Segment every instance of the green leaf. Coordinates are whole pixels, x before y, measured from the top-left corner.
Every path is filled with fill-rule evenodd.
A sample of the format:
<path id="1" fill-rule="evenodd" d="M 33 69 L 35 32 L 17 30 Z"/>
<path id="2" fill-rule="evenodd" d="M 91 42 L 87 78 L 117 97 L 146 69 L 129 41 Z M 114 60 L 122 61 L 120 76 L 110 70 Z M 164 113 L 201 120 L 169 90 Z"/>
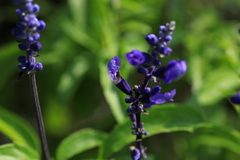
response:
<path id="1" fill-rule="evenodd" d="M 215 146 L 225 148 L 230 150 L 240 155 L 240 133 L 237 131 L 231 128 L 223 126 L 219 126 L 212 124 L 208 124 L 203 127 L 196 130 L 196 135 L 194 135 L 192 140 L 191 141 L 191 146 L 195 148 L 196 147 L 200 145 Z"/>
<path id="2" fill-rule="evenodd" d="M 72 65 L 62 74 L 58 87 L 58 93 L 59 99 L 61 103 L 66 103 L 74 94 L 77 90 L 81 80 L 83 76 L 87 71 L 89 68 L 89 66 L 86 60 L 86 59 L 81 56 L 77 56 L 72 63 Z"/>
<path id="3" fill-rule="evenodd" d="M 100 146 L 107 136 L 105 133 L 101 132 L 91 129 L 83 129 L 72 134 L 63 140 L 57 149 L 56 155 L 56 159 L 59 160 L 65 160 L 70 158 L 82 152 L 95 147 Z"/>
<path id="4" fill-rule="evenodd" d="M 194 129 L 204 125 L 205 123 L 205 119 L 203 113 L 198 109 L 192 106 L 188 106 L 181 104 L 182 105 L 165 104 L 167 105 L 155 106 L 149 110 L 150 115 L 142 115 L 142 122 L 144 122 L 144 126 L 145 130 L 149 132 L 149 135 L 144 137 L 152 136 L 156 134 L 169 132 L 180 131 L 187 131 L 191 132 L 195 130 Z M 107 157 L 113 153 L 118 151 L 128 144 L 134 141 L 136 137 L 133 135 L 131 135 L 131 129 L 132 123 L 128 118 L 124 123 L 117 125 L 105 141 L 102 147 L 99 157 L 103 158 Z"/>
<path id="5" fill-rule="evenodd" d="M 73 18 L 73 20 L 77 26 L 83 28 L 86 24 L 86 11 L 87 7 L 86 2 L 88 1 L 82 0 L 68 0 L 68 4 L 70 11 L 73 14 L 71 14 Z"/>
<path id="6" fill-rule="evenodd" d="M 18 116 L 8 111 L 2 107 L 0 107 L 0 131 L 12 140 L 17 143 L 25 145 L 30 148 L 35 149 L 33 150 L 39 151 L 39 141 L 38 137 L 36 133 L 32 128 L 32 127 L 27 124 L 28 123 Z"/>
<path id="7" fill-rule="evenodd" d="M 201 104 L 205 105 L 206 104 L 213 104 L 215 103 L 226 96 L 230 95 L 235 88 L 239 86 L 239 80 L 237 74 L 233 71 L 229 69 L 225 68 L 220 68 L 211 71 L 203 82 L 203 85 L 200 91 L 198 96 L 198 100 Z"/>
<path id="8" fill-rule="evenodd" d="M 0 159 L 3 160 L 39 160 L 39 154 L 35 151 L 28 147 L 21 144 L 15 143 L 8 144 L 2 145 L 0 147 Z"/>
<path id="9" fill-rule="evenodd" d="M 114 116 L 117 122 L 119 123 L 123 122 L 124 118 L 125 118 L 122 107 L 117 94 L 116 92 L 117 88 L 116 86 L 113 87 L 114 84 L 110 79 L 108 75 L 107 67 L 106 63 L 100 62 L 99 66 L 100 70 L 100 77 L 101 87 L 102 85 L 104 95 L 107 101 Z"/>

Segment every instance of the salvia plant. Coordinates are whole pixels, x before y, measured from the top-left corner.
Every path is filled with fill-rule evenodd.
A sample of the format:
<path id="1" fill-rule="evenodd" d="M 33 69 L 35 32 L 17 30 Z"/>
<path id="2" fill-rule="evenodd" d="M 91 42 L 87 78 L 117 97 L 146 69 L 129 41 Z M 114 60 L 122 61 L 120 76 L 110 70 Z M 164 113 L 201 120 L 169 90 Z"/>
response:
<path id="1" fill-rule="evenodd" d="M 40 9 L 39 5 L 35 4 L 31 4 L 33 0 L 14 0 L 14 3 L 19 7 L 16 11 L 17 17 L 18 15 L 19 20 L 16 24 L 17 27 L 11 30 L 13 36 L 16 37 L 17 42 L 19 42 L 18 47 L 20 50 L 25 52 L 25 54 L 18 57 L 19 64 L 18 65 L 20 72 L 18 76 L 19 81 L 23 75 L 29 75 L 30 79 L 35 109 L 36 109 L 37 120 L 39 129 L 39 133 L 41 141 L 42 149 L 42 154 L 43 154 L 42 158 L 46 160 L 50 160 L 50 155 L 48 150 L 48 146 L 43 122 L 37 88 L 35 74 L 36 71 L 42 71 L 43 67 L 42 63 L 38 62 L 36 64 L 36 57 L 39 56 L 39 52 L 42 48 L 42 44 L 39 42 L 40 38 L 40 32 L 44 29 L 46 25 L 43 20 L 37 20 L 37 16 Z"/>
<path id="2" fill-rule="evenodd" d="M 147 157 L 146 152 L 147 148 L 143 146 L 142 142 L 142 138 L 144 135 L 148 135 L 148 132 L 144 130 L 143 125 L 144 125 L 141 119 L 141 114 L 149 114 L 146 110 L 158 104 L 163 104 L 167 102 L 172 101 L 176 93 L 176 88 L 169 92 L 161 93 L 161 80 L 168 84 L 182 77 L 185 73 L 187 69 L 187 65 L 185 60 L 172 60 L 168 62 L 166 66 L 161 66 L 161 61 L 172 52 L 171 48 L 167 46 L 172 40 L 172 34 L 174 30 L 176 24 L 174 20 L 164 26 L 159 26 L 159 35 L 157 36 L 154 34 L 149 34 L 144 38 L 150 46 L 148 53 L 137 50 L 133 50 L 130 52 L 125 54 L 126 59 L 131 65 L 136 66 L 139 73 L 144 75 L 144 81 L 139 85 L 134 85 L 132 88 L 125 79 L 121 76 L 120 72 L 121 62 L 120 58 L 116 56 L 111 59 L 108 64 L 108 73 L 110 78 L 121 91 L 129 96 L 125 98 L 125 102 L 129 104 L 129 106 L 126 111 L 130 119 L 133 124 L 132 129 L 132 134 L 136 136 L 136 145 L 131 147 L 130 148 L 131 152 L 131 156 L 133 160 L 139 160 L 142 158 L 146 159 Z M 155 86 L 151 87 L 148 86 L 149 82 L 153 82 Z"/>

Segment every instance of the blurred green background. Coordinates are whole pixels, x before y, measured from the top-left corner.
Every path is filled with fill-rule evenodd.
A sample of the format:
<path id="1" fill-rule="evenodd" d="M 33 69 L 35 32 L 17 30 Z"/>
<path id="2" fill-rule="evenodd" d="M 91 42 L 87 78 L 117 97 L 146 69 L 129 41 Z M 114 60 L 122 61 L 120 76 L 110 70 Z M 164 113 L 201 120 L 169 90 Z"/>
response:
<path id="1" fill-rule="evenodd" d="M 123 77 L 127 79 L 130 85 L 140 84 L 143 78 L 137 73 L 135 68 L 125 61 L 124 54 L 134 49 L 147 51 L 149 46 L 144 40 L 144 36 L 150 33 L 157 34 L 159 25 L 164 25 L 172 20 L 176 20 L 177 26 L 172 41 L 169 46 L 173 49 L 172 55 L 163 60 L 163 65 L 172 59 L 186 59 L 188 64 L 188 71 L 182 79 L 169 85 L 162 84 L 163 91 L 169 91 L 175 87 L 178 91 L 174 101 L 180 105 L 186 104 L 198 109 L 209 123 L 216 125 L 222 129 L 210 131 L 203 128 L 197 129 L 193 132 L 179 131 L 157 134 L 147 138 L 143 142 L 148 148 L 148 154 L 156 159 L 175 160 L 240 160 L 240 124 L 238 107 L 231 104 L 227 99 L 228 95 L 235 94 L 240 87 L 239 80 L 240 69 L 239 62 L 240 36 L 237 31 L 240 24 L 239 16 L 240 0 L 151 0 L 147 1 L 141 0 L 53 0 L 46 1 L 41 0 L 34 0 L 41 8 L 38 18 L 43 20 L 47 23 L 47 27 L 41 34 L 41 42 L 43 46 L 37 61 L 43 63 L 44 67 L 43 71 L 36 73 L 38 89 L 45 125 L 51 155 L 55 157 L 56 148 L 63 139 L 72 133 L 84 128 L 92 128 L 109 134 L 117 123 L 121 123 L 127 116 L 125 112 L 127 106 L 124 102 L 125 95 L 117 90 L 109 80 L 106 67 L 108 60 L 117 55 L 122 58 L 122 64 L 121 70 Z M 11 35 L 10 31 L 18 20 L 15 14 L 16 6 L 10 1 L 1 1 L 0 2 L 0 66 L 1 70 L 0 87 L 1 94 L 0 99 L 0 106 L 20 116 L 37 130 L 35 116 L 28 77 L 24 76 L 22 80 L 15 82 L 16 78 L 19 71 L 17 67 L 17 56 L 25 54 L 17 48 L 17 43 Z M 94 148 L 71 157 L 70 160 L 96 158 L 98 149 Z M 108 157 L 115 158 L 128 155 L 130 145 L 127 145 L 122 149 Z M 0 133 L 0 144 L 12 142 L 7 136 Z M 125 134 L 126 138 L 132 136 L 130 128 Z"/>

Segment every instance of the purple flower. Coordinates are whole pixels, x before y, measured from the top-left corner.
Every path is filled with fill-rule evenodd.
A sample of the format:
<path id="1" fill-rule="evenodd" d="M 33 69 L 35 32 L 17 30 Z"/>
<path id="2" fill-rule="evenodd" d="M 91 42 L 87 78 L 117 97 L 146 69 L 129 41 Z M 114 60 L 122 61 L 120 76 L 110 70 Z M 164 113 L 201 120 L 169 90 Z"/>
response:
<path id="1" fill-rule="evenodd" d="M 230 100 L 233 104 L 240 105 L 240 92 L 239 92 L 235 95 L 233 95 L 229 97 Z"/>
<path id="2" fill-rule="evenodd" d="M 175 101 L 172 98 L 175 96 L 176 92 L 176 90 L 175 89 L 170 92 L 163 93 L 159 93 L 161 92 L 161 88 L 160 86 L 156 86 L 152 88 L 149 95 L 148 96 L 148 100 L 144 102 L 148 102 L 146 103 L 145 103 L 143 107 L 144 109 L 149 108 L 156 104 L 163 104 L 169 101 Z"/>
<path id="3" fill-rule="evenodd" d="M 108 73 L 110 77 L 111 80 L 116 84 L 120 82 L 122 78 L 120 75 L 120 73 L 119 69 L 121 65 L 121 61 L 119 57 L 116 56 L 112 58 L 108 63 Z"/>
<path id="4" fill-rule="evenodd" d="M 187 69 L 186 61 L 185 60 L 181 61 L 180 61 L 173 60 L 169 62 L 167 66 L 161 67 L 154 70 L 153 75 L 154 76 L 160 79 L 162 79 L 168 84 L 172 82 L 173 81 L 177 80 L 182 77 L 185 73 Z"/>
<path id="5" fill-rule="evenodd" d="M 166 76 L 164 81 L 168 84 L 172 82 L 173 81 L 180 79 L 185 73 L 187 69 L 187 65 L 185 60 L 181 61 L 180 61 L 173 60 L 169 62 L 166 69 L 165 76 Z"/>
<path id="6" fill-rule="evenodd" d="M 108 74 L 110 78 L 120 90 L 124 93 L 131 96 L 132 92 L 131 88 L 128 83 L 125 79 L 121 77 L 120 72 L 121 61 L 119 57 L 116 56 L 112 58 L 108 63 Z"/>
<path id="7" fill-rule="evenodd" d="M 131 156 L 132 160 L 138 160 L 139 159 L 141 155 L 139 149 L 135 148 L 136 147 L 132 147 L 130 148 L 131 152 Z"/>

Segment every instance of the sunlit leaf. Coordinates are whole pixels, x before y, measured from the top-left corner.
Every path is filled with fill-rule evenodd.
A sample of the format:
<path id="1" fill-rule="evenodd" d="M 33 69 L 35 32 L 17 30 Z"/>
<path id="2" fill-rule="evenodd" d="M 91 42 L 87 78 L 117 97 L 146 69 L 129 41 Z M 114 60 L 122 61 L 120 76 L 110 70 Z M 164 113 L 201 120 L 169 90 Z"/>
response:
<path id="1" fill-rule="evenodd" d="M 203 113 L 197 109 L 192 106 L 180 105 L 175 105 L 168 104 L 160 106 L 155 106 L 149 110 L 150 115 L 142 115 L 142 122 L 144 122 L 144 129 L 150 133 L 147 137 L 152 136 L 156 134 L 163 133 L 179 131 L 187 131 L 192 132 L 196 128 L 205 125 L 205 119 Z M 130 120 L 126 120 L 124 123 L 117 125 L 108 137 L 104 143 L 103 147 L 100 153 L 101 156 L 105 158 L 113 153 L 118 151 L 128 144 L 134 142 L 135 136 L 131 134 L 131 128 L 132 124 Z M 143 142 L 144 144 L 144 139 Z"/>
<path id="2" fill-rule="evenodd" d="M 230 94 L 235 88 L 239 86 L 239 80 L 237 74 L 233 71 L 229 69 L 222 68 L 218 68 L 210 72 L 203 82 L 203 85 L 198 95 L 198 101 L 202 104 L 213 104 L 217 102 L 219 100 Z"/>
<path id="3" fill-rule="evenodd" d="M 59 160 L 66 160 L 80 153 L 92 148 L 100 146 L 107 136 L 105 133 L 93 130 L 94 129 L 85 129 L 78 131 L 70 135 L 62 141 L 57 149 L 56 155 L 56 159 Z"/>
<path id="4" fill-rule="evenodd" d="M 196 147 L 200 145 L 212 146 L 225 148 L 234 152 L 240 155 L 240 151 L 239 153 L 240 147 L 240 133 L 237 131 L 231 128 L 224 126 L 217 126 L 213 124 L 208 124 L 203 127 L 196 130 L 196 135 L 194 135 L 192 141 L 191 145 L 192 147 Z"/>
<path id="5" fill-rule="evenodd" d="M 23 119 L 16 115 L 8 111 L 2 107 L 0 107 L 0 132 L 1 132 L 11 139 L 11 140 L 20 144 L 26 145 L 28 147 L 33 149 L 37 151 L 39 151 L 39 141 L 38 137 L 36 133 L 32 128 L 32 127 L 27 124 Z"/>
<path id="6" fill-rule="evenodd" d="M 61 103 L 65 103 L 74 95 L 77 90 L 81 80 L 82 80 L 82 78 L 88 69 L 89 68 L 89 64 L 87 63 L 86 59 L 81 56 L 77 57 L 76 57 L 68 69 L 62 74 L 58 87 L 58 92 Z"/>
<path id="7" fill-rule="evenodd" d="M 10 144 L 1 145 L 0 148 L 0 159 L 3 160 L 39 160 L 39 156 L 37 152 L 25 146 L 21 145 L 17 143 L 12 143 Z"/>

